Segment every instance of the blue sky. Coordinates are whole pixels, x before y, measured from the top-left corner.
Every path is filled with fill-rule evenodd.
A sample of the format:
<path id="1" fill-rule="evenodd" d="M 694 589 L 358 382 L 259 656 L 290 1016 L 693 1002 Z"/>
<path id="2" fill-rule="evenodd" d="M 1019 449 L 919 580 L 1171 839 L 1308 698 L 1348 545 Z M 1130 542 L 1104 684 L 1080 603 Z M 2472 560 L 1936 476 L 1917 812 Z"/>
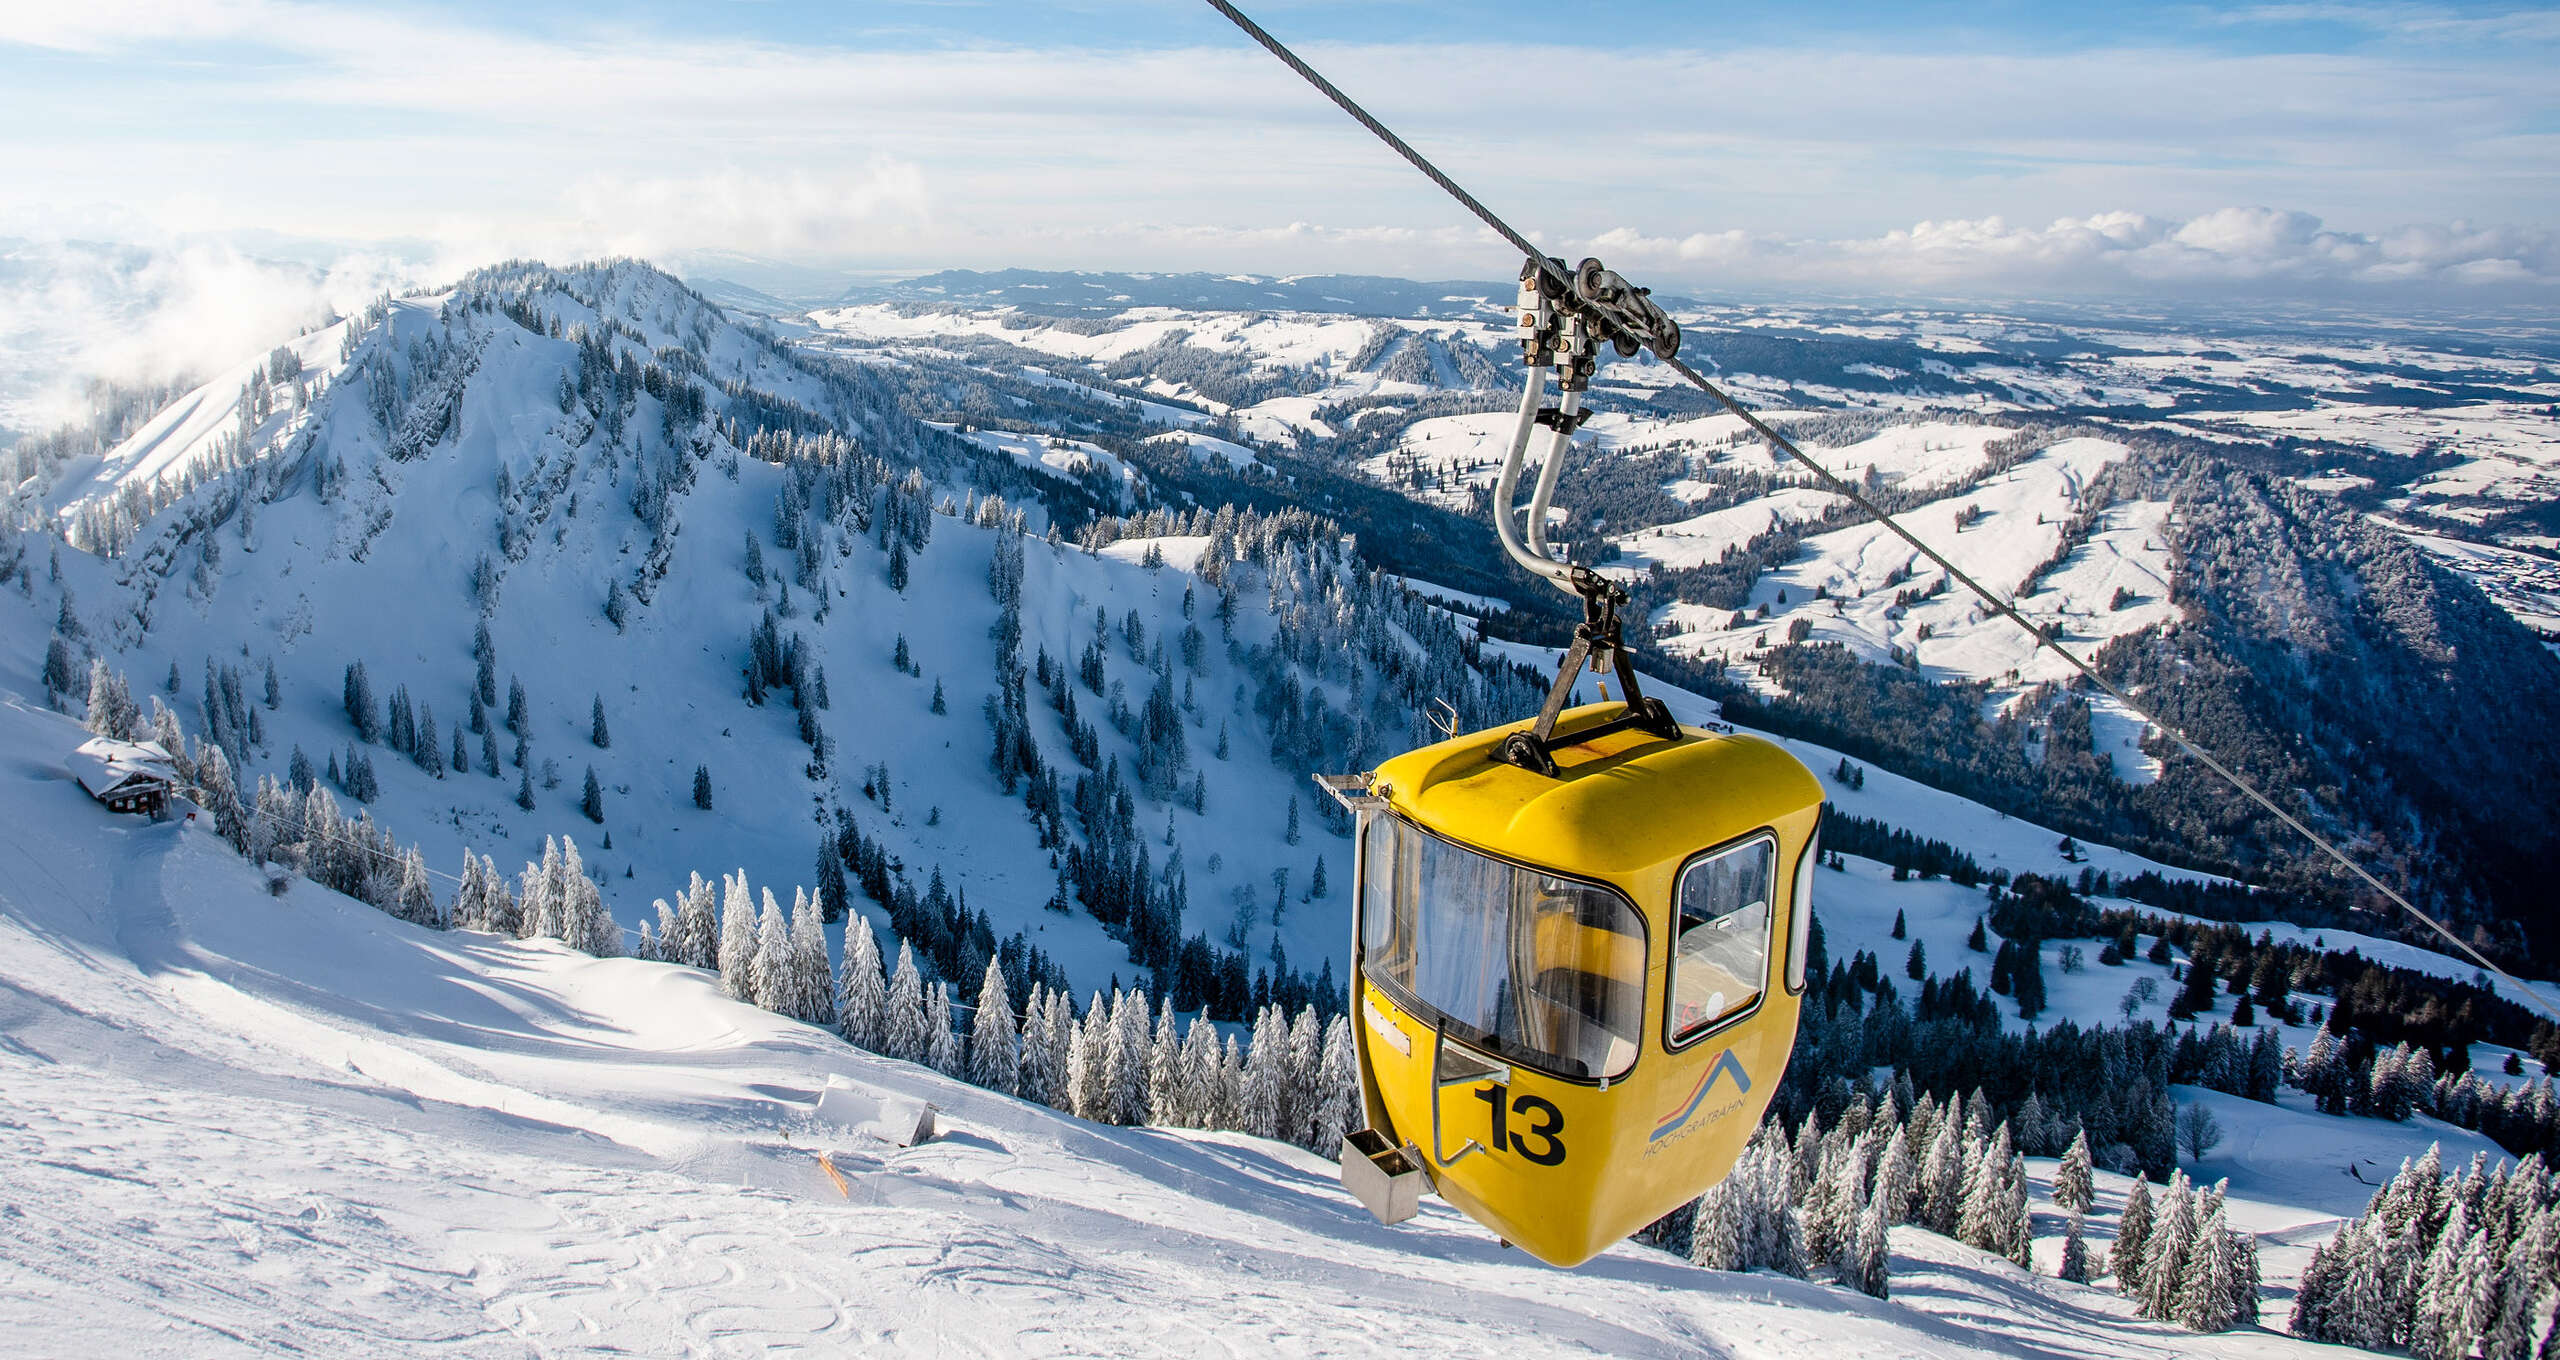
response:
<path id="1" fill-rule="evenodd" d="M 546 2 L 340 5 L 319 0 L 98 0 L 21 12 L 0 32 L 0 235 L 317 242 L 310 250 L 386 248 L 429 270 L 510 254 L 633 253 L 679 261 L 729 253 L 829 270 L 906 271 L 957 265 L 1367 272 L 1480 277 L 1508 272 L 1504 251 L 1197 2 L 640 3 L 595 10 Z M 1623 4 L 1273 3 L 1253 11 L 1555 250 L 1595 250 L 1672 286 L 1982 295 L 2195 292 L 2457 300 L 2560 288 L 2560 13 L 2500 4 Z"/>

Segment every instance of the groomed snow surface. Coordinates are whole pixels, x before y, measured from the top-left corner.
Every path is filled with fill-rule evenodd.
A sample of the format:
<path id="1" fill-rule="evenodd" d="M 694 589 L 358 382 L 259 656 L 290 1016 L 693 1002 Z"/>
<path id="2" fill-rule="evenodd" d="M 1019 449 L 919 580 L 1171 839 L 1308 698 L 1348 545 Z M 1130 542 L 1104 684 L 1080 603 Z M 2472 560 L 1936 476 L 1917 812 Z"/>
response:
<path id="1" fill-rule="evenodd" d="M 2138 1319 L 2115 1294 L 2034 1275 L 1913 1229 L 1896 1232 L 1892 1301 L 1784 1278 L 1706 1273 L 1646 1247 L 1622 1246 L 1576 1272 L 1555 1272 L 1501 1246 L 1436 1200 L 1412 1224 L 1381 1229 L 1339 1190 L 1324 1159 L 1238 1135 L 1097 1127 L 848 1048 L 830 1035 L 727 1000 L 709 975 L 669 965 L 590 959 L 548 943 L 419 930 L 299 880 L 282 897 L 208 832 L 105 814 L 59 771 L 79 731 L 16 698 L 0 711 L 0 1131 L 12 1173 L 0 1181 L 0 1333 L 29 1353 L 435 1355 L 756 1353 L 1053 1354 L 2275 1355 L 2303 1348 L 2272 1333 L 2196 1338 Z M 815 1127 L 806 1110 L 829 1076 L 941 1107 L 941 1135 L 906 1150 Z M 2236 1203 L 2261 1160 L 2273 1185 L 2303 1161 L 2291 1136 L 2271 1151 L 2230 1108 Z M 2262 1228 L 2316 1239 L 2352 1196 L 2329 1194 L 2309 1208 L 2267 1207 Z M 2408 1151 L 2418 1130 L 2290 1114 L 2306 1138 L 2356 1130 Z M 841 1197 L 813 1161 L 829 1146 L 851 1192 Z M 2039 1202 L 2039 1234 L 2058 1235 L 2062 1221 Z"/>

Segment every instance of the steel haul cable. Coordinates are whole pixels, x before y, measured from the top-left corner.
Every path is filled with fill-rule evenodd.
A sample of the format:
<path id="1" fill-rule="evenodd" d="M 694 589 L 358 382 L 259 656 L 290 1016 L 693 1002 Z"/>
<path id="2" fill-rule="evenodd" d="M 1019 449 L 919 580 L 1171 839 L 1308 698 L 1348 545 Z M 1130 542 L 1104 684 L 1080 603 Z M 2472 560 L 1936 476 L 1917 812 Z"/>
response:
<path id="1" fill-rule="evenodd" d="M 2092 665 L 2027 621 L 2008 600 L 1988 589 L 1880 507 L 1853 484 L 1832 473 L 1705 376 L 1677 357 L 1656 357 L 1745 424 L 1752 431 L 1812 473 L 1825 489 L 1841 496 L 1942 569 L 1998 613 L 2026 631 L 2037 647 L 2054 653 L 2111 698 L 2170 738 L 2177 746 L 2314 845 L 2356 877 L 2558 1022 L 2560 1007 L 2513 976 L 2372 873 L 2351 856 L 2101 674 Z M 1378 138 L 1571 293 L 1572 277 L 1554 260 L 1228 0 L 1207 0 L 1208 4 Z"/>

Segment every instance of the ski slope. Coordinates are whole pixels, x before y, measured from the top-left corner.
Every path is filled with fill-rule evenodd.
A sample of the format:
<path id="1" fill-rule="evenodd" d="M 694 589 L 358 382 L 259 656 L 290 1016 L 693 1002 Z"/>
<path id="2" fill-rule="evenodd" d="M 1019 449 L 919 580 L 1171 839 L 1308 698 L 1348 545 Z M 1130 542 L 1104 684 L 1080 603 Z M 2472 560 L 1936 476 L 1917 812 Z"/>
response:
<path id="1" fill-rule="evenodd" d="M 826 1034 L 726 1000 L 710 976 L 670 965 L 590 959 L 550 944 L 419 930 L 301 881 L 281 896 L 207 832 L 104 814 L 58 771 L 78 729 L 13 697 L 0 714 L 0 1089 L 8 1093 L 0 1208 L 0 1330 L 33 1353 L 214 1356 L 278 1353 L 450 1356 L 644 1354 L 1649 1355 L 2292 1355 L 2309 1349 L 2268 1333 L 2194 1338 L 2139 1319 L 2113 1294 L 2031 1275 L 1928 1234 L 1897 1230 L 1892 1302 L 1783 1277 L 1708 1274 L 1650 1249 L 1622 1245 L 1578 1272 L 1555 1272 L 1500 1246 L 1436 1201 L 1412 1224 L 1380 1229 L 1337 1188 L 1322 1158 L 1237 1135 L 1097 1127 L 851 1049 Z M 828 1077 L 941 1107 L 941 1135 L 904 1149 L 816 1126 L 807 1110 Z M 849 1191 L 840 1198 L 811 1155 L 830 1146 Z"/>

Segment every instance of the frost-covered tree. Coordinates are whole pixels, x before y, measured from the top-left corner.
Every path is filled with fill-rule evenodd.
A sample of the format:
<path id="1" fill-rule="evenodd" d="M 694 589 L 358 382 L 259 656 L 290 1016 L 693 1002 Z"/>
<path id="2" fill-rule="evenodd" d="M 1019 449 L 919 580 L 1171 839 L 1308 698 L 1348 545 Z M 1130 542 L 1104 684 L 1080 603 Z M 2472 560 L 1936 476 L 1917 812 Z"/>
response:
<path id="1" fill-rule="evenodd" d="M 1147 1025 L 1146 997 L 1135 989 L 1115 994 L 1099 1037 L 1103 1047 L 1101 1108 L 1095 1118 L 1117 1125 L 1143 1124 L 1146 1115 Z"/>
<path id="2" fill-rule="evenodd" d="M 2008 1157 L 1995 1155 L 1989 1145 L 1977 1145 L 1966 1158 L 1967 1168 L 1955 1236 L 1967 1245 L 1986 1251 L 1998 1251 L 1999 1215 Z M 2009 1136 L 2005 1123 L 1998 1134 L 1999 1143 L 2006 1145 Z"/>
<path id="3" fill-rule="evenodd" d="M 586 873 L 572 837 L 561 837 L 561 875 L 559 891 L 560 938 L 571 947 L 596 957 L 613 957 L 620 953 L 621 930 L 604 904 L 597 882 Z"/>
<path id="4" fill-rule="evenodd" d="M 716 971 L 719 963 L 720 933 L 717 895 L 713 885 L 696 872 L 691 874 L 677 910 L 676 924 L 663 946 L 668 961 Z"/>
<path id="5" fill-rule="evenodd" d="M 2191 1331 L 2210 1333 L 2228 1330 L 2248 1312 L 2254 1312 L 2254 1299 L 2244 1300 L 2240 1297 L 2241 1277 L 2239 1254 L 2221 1208 L 2217 1206 L 2199 1225 L 2168 1319 Z"/>
<path id="6" fill-rule="evenodd" d="M 882 1051 L 885 1045 L 887 992 L 883 961 L 875 933 L 868 919 L 858 911 L 846 917 L 844 963 L 838 974 L 836 1005 L 838 1031 L 850 1045 L 876 1052 Z"/>
<path id="7" fill-rule="evenodd" d="M 908 943 L 902 940 L 896 966 L 888 987 L 884 1016 L 882 1052 L 887 1056 L 909 1062 L 924 1063 L 931 1049 L 930 1019 L 925 998 L 923 980 Z"/>
<path id="8" fill-rule="evenodd" d="M 2149 1248 L 2155 1217 L 2155 1208 L 2147 1180 L 2136 1177 L 2120 1212 L 2116 1239 L 2109 1255 L 2111 1269 L 2121 1290 L 2130 1297 L 2140 1298 L 2143 1279 L 2143 1265 Z"/>
<path id="9" fill-rule="evenodd" d="M 464 852 L 462 871 L 451 910 L 453 928 L 477 931 L 488 930 L 491 913 L 486 883 L 482 880 L 479 857 L 467 848 Z"/>
<path id="10" fill-rule="evenodd" d="M 1071 1030 L 1067 1066 L 1072 1098 L 1072 1112 L 1082 1118 L 1106 1123 L 1112 1102 L 1107 1080 L 1114 1042 L 1110 1029 L 1109 1006 L 1097 991 L 1092 997 L 1082 1020 Z"/>
<path id="11" fill-rule="evenodd" d="M 141 717 L 140 710 L 131 696 L 124 675 L 109 668 L 104 657 L 92 660 L 89 680 L 86 726 L 93 733 L 119 740 L 133 740 Z"/>
<path id="12" fill-rule="evenodd" d="M 1873 1298 L 1888 1297 L 1890 1265 L 1889 1230 L 1893 1219 L 1881 1198 L 1871 1198 L 1859 1213 L 1856 1239 L 1843 1271 L 1843 1282 Z"/>
<path id="13" fill-rule="evenodd" d="M 1147 1100 L 1147 1123 L 1159 1126 L 1180 1126 L 1182 1074 L 1182 1040 L 1169 995 L 1163 1001 L 1150 1038 L 1146 1068 Z"/>
<path id="14" fill-rule="evenodd" d="M 2146 1246 L 2139 1299 L 2145 1315 L 2164 1320 L 2173 1320 L 2179 1291 L 2185 1283 L 2186 1266 L 2196 1243 L 2195 1196 L 2184 1174 L 2174 1176 L 2160 1207 L 2159 1217 Z"/>
<path id="15" fill-rule="evenodd" d="M 927 1015 L 927 1042 L 925 1062 L 936 1070 L 950 1076 L 965 1077 L 966 1067 L 961 1040 L 958 1033 L 948 984 L 938 980 L 931 985 Z"/>
<path id="16" fill-rule="evenodd" d="M 968 1041 L 968 1079 L 980 1086 L 1009 1095 L 1018 1094 L 1021 1064 L 1015 1016 L 1002 971 L 997 960 L 991 956 L 985 970 Z"/>
<path id="17" fill-rule="evenodd" d="M 1959 1098 L 1951 1098 L 1945 1117 L 1940 1120 L 1928 1154 L 1920 1169 L 1918 1222 L 1933 1232 L 1952 1237 L 1957 1233 L 1964 1200 L 1964 1129 Z"/>
<path id="18" fill-rule="evenodd" d="M 2467 1331 L 2468 1274 L 2464 1260 L 2474 1240 L 2466 1208 L 2456 1202 L 2432 1248 L 2424 1256 L 2411 1283 L 2410 1309 L 2406 1340 L 2412 1354 L 2422 1360 L 2459 1360 L 2470 1355 L 2471 1346 Z"/>
<path id="19" fill-rule="evenodd" d="M 1808 1265 L 1846 1270 L 1846 1257 L 1854 1242 L 1858 1216 L 1864 1206 L 1864 1178 L 1859 1151 L 1844 1131 L 1823 1144 L 1816 1136 L 1799 1136 L 1799 1146 L 1819 1143 L 1816 1172 L 1807 1179 L 1801 1205 Z M 1803 1134 L 1815 1135 L 1819 1124 L 1809 1117 Z"/>
<path id="20" fill-rule="evenodd" d="M 1288 1078 L 1280 1125 L 1280 1137 L 1304 1145 L 1309 1142 L 1308 1130 L 1313 1121 L 1322 1052 L 1322 1029 L 1312 1006 L 1303 1006 L 1290 1025 L 1288 1033 Z"/>
<path id="21" fill-rule="evenodd" d="M 520 878 L 519 900 L 520 904 L 519 932 L 522 938 L 560 937 L 561 903 L 565 890 L 561 875 L 561 856 L 557 837 L 546 837 L 542 860 L 528 863 Z"/>
<path id="22" fill-rule="evenodd" d="M 1282 1136 L 1281 1122 L 1289 1103 L 1290 1074 L 1286 1054 L 1287 1032 L 1277 1007 L 1266 1007 L 1256 1016 L 1251 1047 L 1246 1058 L 1241 1095 L 1243 1106 L 1243 1131 L 1258 1137 L 1277 1138 Z"/>
<path id="23" fill-rule="evenodd" d="M 1336 1154 L 1347 1135 L 1363 1121 L 1352 1037 L 1347 1016 L 1335 1015 L 1327 1025 L 1318 1070 L 1316 1095 L 1307 1146 L 1320 1155 Z"/>
<path id="24" fill-rule="evenodd" d="M 791 923 L 791 954 L 790 1015 L 806 1023 L 825 1026 L 835 1023 L 835 984 L 824 928 L 824 904 L 816 895 L 796 891 Z"/>
<path id="25" fill-rule="evenodd" d="M 2058 1206 L 2075 1215 L 2085 1215 L 2094 1206 L 2094 1185 L 2090 1151 L 2085 1129 L 2075 1135 L 2057 1168 L 2052 1185 L 2052 1198 Z"/>
<path id="26" fill-rule="evenodd" d="M 2088 1246 L 2085 1239 L 2083 1213 L 2075 1211 L 2068 1221 L 2062 1253 L 2057 1272 L 2058 1278 L 2068 1282 L 2086 1284 L 2089 1280 Z"/>
<path id="27" fill-rule="evenodd" d="M 445 924 L 431 885 L 423 854 L 413 846 L 402 859 L 400 882 L 392 914 L 404 920 L 432 928 L 442 928 Z"/>
<path id="28" fill-rule="evenodd" d="M 1911 1150 L 1910 1125 L 1902 1124 L 1894 1128 L 1877 1160 L 1870 1203 L 1881 1204 L 1888 1227 L 1908 1221 L 1918 1173 L 1917 1162 Z"/>
<path id="29" fill-rule="evenodd" d="M 1040 1053 L 1038 1066 L 1043 1101 L 1055 1110 L 1070 1110 L 1072 1105 L 1074 1077 L 1071 1052 L 1074 1029 L 1070 1004 L 1063 990 L 1048 990 L 1038 1015 L 1026 1017 L 1025 1038 L 1026 1050 L 1036 1042 Z"/>
<path id="30" fill-rule="evenodd" d="M 787 991 L 791 980 L 789 924 L 770 886 L 761 890 L 762 907 L 757 919 L 756 945 L 749 968 L 746 997 L 752 1004 L 779 1014 L 787 1014 L 791 999 Z"/>
<path id="31" fill-rule="evenodd" d="M 758 924 L 745 873 L 743 869 L 724 878 L 721 930 L 716 961 L 725 989 L 732 997 L 752 1003 L 754 962 L 758 944 Z"/>
<path id="32" fill-rule="evenodd" d="M 484 923 L 481 928 L 496 934 L 511 936 L 522 935 L 523 913 L 520 901 L 498 870 L 493 858 L 484 855 L 480 861 L 484 888 Z"/>
<path id="33" fill-rule="evenodd" d="M 1016 1036 L 1017 1069 L 1016 1092 L 1025 1101 L 1046 1105 L 1053 1078 L 1047 1062 L 1045 1032 L 1046 985 L 1035 978 L 1030 984 L 1023 999 Z"/>
<path id="34" fill-rule="evenodd" d="M 1221 1053 L 1220 1038 L 1213 1023 L 1203 1014 L 1194 1018 L 1185 1033 L 1180 1061 L 1180 1083 L 1173 1116 L 1163 1122 L 1183 1127 L 1207 1127 L 1217 1104 L 1217 1090 Z"/>
<path id="35" fill-rule="evenodd" d="M 243 803 L 229 760 L 220 746 L 200 742 L 194 760 L 198 802 L 212 817 L 215 832 L 245 855 L 248 846 L 249 814 Z"/>
<path id="36" fill-rule="evenodd" d="M 1792 1203 L 1792 1153 L 1773 1125 L 1764 1125 L 1725 1180 L 1702 1195 L 1697 1203 L 1692 1242 L 1692 1262 L 1709 1269 L 1732 1270 L 1769 1269 L 1801 1278 L 1806 1272 L 1802 1226 Z"/>

